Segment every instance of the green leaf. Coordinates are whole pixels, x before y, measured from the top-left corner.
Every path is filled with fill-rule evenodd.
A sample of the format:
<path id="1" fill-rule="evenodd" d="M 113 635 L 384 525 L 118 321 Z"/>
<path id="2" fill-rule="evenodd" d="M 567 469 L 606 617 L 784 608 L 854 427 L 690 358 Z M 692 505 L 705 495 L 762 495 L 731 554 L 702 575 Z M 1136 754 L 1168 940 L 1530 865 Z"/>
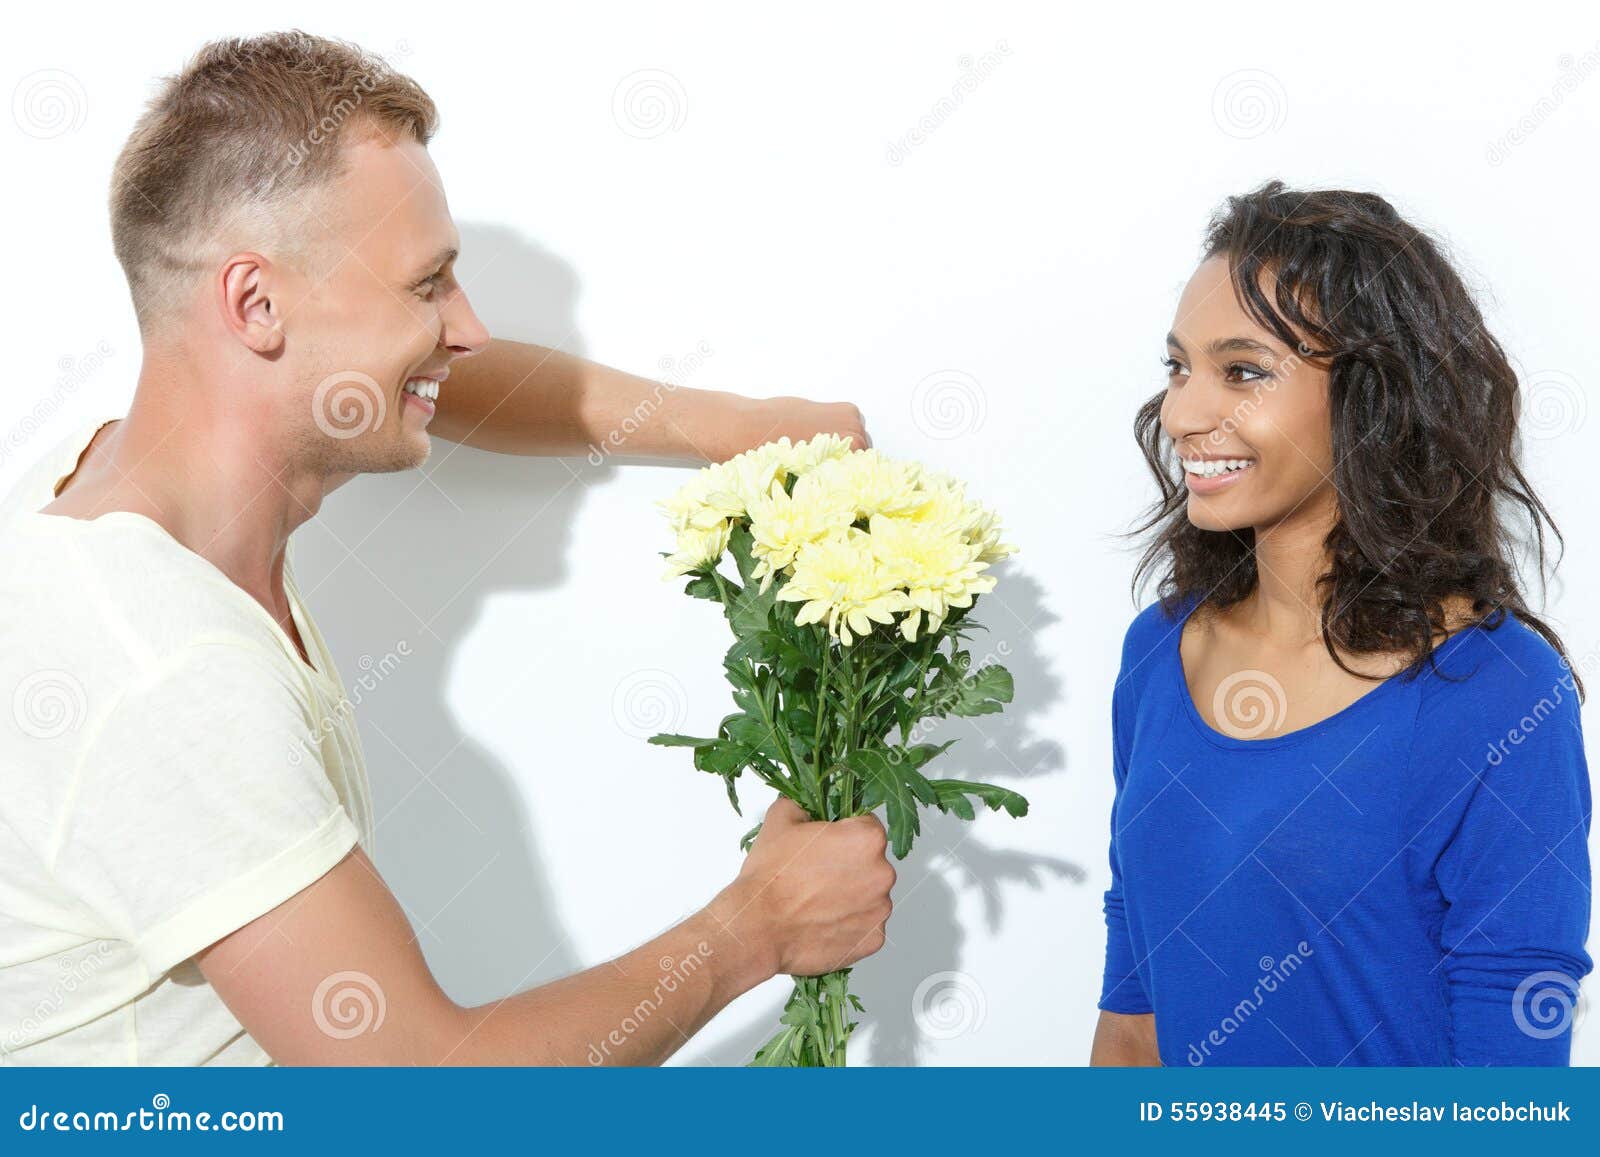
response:
<path id="1" fill-rule="evenodd" d="M 819 1022 L 819 1008 L 807 1001 L 791 1000 L 780 1018 L 781 1023 L 808 1030 L 816 1030 Z"/>
<path id="2" fill-rule="evenodd" d="M 758 581 L 750 583 L 730 604 L 729 615 L 730 625 L 736 635 L 742 640 L 767 632 L 770 614 L 780 587 L 775 581 L 762 592 Z"/>
<path id="3" fill-rule="evenodd" d="M 947 812 L 952 812 L 964 819 L 973 820 L 974 812 L 968 797 L 975 797 L 995 811 L 1003 810 L 1015 818 L 1028 814 L 1029 804 L 1025 797 L 1012 790 L 990 784 L 956 780 L 935 780 L 930 782 L 938 797 L 936 806 Z"/>
<path id="4" fill-rule="evenodd" d="M 959 818 L 970 821 L 975 818 L 975 811 L 970 801 L 964 793 L 959 791 L 948 794 L 940 791 L 938 805 L 943 812 L 956 814 Z M 940 781 L 934 781 L 936 792 Z"/>
<path id="5" fill-rule="evenodd" d="M 747 1067 L 792 1067 L 796 1065 L 805 1034 L 803 1030 L 792 1026 L 786 1026 L 757 1051 L 754 1058 Z"/>
<path id="6" fill-rule="evenodd" d="M 725 669 L 730 682 L 734 687 L 732 696 L 736 705 L 745 713 L 760 714 L 761 702 L 756 694 L 756 683 L 747 668 L 728 665 Z"/>
<path id="7" fill-rule="evenodd" d="M 758 836 L 763 826 L 763 823 L 758 823 L 740 838 L 740 847 L 742 851 L 748 852 Z"/>
<path id="8" fill-rule="evenodd" d="M 685 587 L 684 593 L 692 597 L 705 599 L 715 602 L 721 602 L 721 596 L 716 581 L 707 574 L 695 574 Z"/>
<path id="9" fill-rule="evenodd" d="M 717 738 L 704 738 L 672 733 L 660 733 L 649 738 L 648 742 L 652 744 L 667 747 L 702 747 L 709 746 L 718 742 Z"/>
<path id="10" fill-rule="evenodd" d="M 726 654 L 725 663 L 743 663 L 747 660 L 762 663 L 770 662 L 776 655 L 777 637 L 770 631 L 755 629 L 739 637 Z"/>
<path id="11" fill-rule="evenodd" d="M 733 527 L 729 537 L 729 551 L 734 559 L 742 583 L 748 587 L 751 583 L 756 562 L 752 552 L 753 538 L 749 529 L 741 522 Z"/>
<path id="12" fill-rule="evenodd" d="M 774 763 L 787 764 L 787 759 L 782 737 L 761 718 L 746 713 L 732 717 L 726 724 L 726 730 L 731 739 L 746 751 L 746 763 L 750 754 L 759 753 Z"/>
<path id="13" fill-rule="evenodd" d="M 967 717 L 1000 712 L 1013 698 L 1014 684 L 1010 672 L 998 664 L 987 665 L 970 675 L 966 674 L 966 664 L 958 661 L 942 671 L 929 687 L 929 697 L 926 706 L 928 714 L 938 716 L 949 715 Z M 958 659 L 971 659 L 963 653 L 958 653 Z"/>
<path id="14" fill-rule="evenodd" d="M 735 775 L 750 762 L 750 748 L 730 740 L 718 740 L 713 743 L 695 748 L 694 763 L 696 769 L 722 775 Z"/>
<path id="15" fill-rule="evenodd" d="M 920 829 L 920 806 L 938 806 L 938 796 L 930 783 L 917 769 L 950 744 L 938 745 L 917 745 L 911 748 L 867 749 L 849 753 L 842 762 L 863 779 L 863 803 L 869 810 L 884 805 L 892 847 L 896 858 L 904 859 Z"/>
<path id="16" fill-rule="evenodd" d="M 806 649 L 805 644 L 790 637 L 794 629 L 791 621 L 787 630 L 779 629 L 772 653 L 775 657 L 777 674 L 786 686 L 795 684 L 805 673 L 817 670 L 821 664 L 821 649 L 817 648 L 815 653 Z M 791 614 L 781 611 L 773 619 L 781 625 L 786 618 L 792 618 Z"/>
<path id="17" fill-rule="evenodd" d="M 742 814 L 735 781 L 745 766 L 749 764 L 755 753 L 733 741 L 725 739 L 705 740 L 686 736 L 666 735 L 653 737 L 650 741 L 669 740 L 663 746 L 691 746 L 694 750 L 693 762 L 696 769 L 721 776 L 724 780 L 730 802 L 737 814 Z"/>

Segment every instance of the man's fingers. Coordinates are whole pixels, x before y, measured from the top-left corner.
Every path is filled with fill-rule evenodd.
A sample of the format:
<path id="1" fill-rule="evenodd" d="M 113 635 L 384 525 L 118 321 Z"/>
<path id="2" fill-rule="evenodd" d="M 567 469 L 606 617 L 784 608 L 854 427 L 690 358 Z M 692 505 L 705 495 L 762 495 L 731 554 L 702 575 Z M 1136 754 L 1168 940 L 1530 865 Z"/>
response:
<path id="1" fill-rule="evenodd" d="M 763 823 L 763 832 L 771 827 L 790 825 L 806 822 L 809 818 L 805 810 L 786 796 L 780 796 L 769 808 L 765 815 Z"/>

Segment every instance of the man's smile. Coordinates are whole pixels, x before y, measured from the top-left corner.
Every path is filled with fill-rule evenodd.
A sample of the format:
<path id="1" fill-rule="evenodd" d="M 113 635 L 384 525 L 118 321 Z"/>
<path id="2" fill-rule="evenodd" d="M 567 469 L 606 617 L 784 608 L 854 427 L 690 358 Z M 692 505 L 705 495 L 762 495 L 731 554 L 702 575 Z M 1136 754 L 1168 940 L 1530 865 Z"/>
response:
<path id="1" fill-rule="evenodd" d="M 445 376 L 449 373 L 445 370 L 439 377 L 419 376 L 407 379 L 403 387 L 406 403 L 422 410 L 425 417 L 431 417 L 436 408 L 436 401 Z"/>

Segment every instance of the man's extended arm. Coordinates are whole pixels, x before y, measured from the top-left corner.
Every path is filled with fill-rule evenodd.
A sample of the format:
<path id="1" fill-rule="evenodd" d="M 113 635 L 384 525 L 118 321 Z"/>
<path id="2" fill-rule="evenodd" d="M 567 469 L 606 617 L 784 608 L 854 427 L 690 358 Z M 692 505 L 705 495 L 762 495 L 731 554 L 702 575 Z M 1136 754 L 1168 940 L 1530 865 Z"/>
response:
<path id="1" fill-rule="evenodd" d="M 887 838 L 882 823 L 870 815 L 832 822 L 810 821 L 794 803 L 782 798 L 771 808 L 737 878 L 704 908 L 641 947 L 617 959 L 490 1004 L 467 1008 L 450 1001 L 430 973 L 404 913 L 365 855 L 356 849 L 317 882 L 198 954 L 201 971 L 251 1036 L 280 1064 L 511 1065 L 653 1064 L 662 1062 L 732 999 L 775 974 L 818 975 L 849 964 L 881 948 L 895 874 L 884 853 Z"/>
<path id="2" fill-rule="evenodd" d="M 497 452 L 534 455 L 616 455 L 661 457 L 698 462 L 722 461 L 746 449 L 785 435 L 797 441 L 821 432 L 853 436 L 859 449 L 869 444 L 858 408 L 850 403 L 819 403 L 796 397 L 754 399 L 722 391 L 696 389 L 628 374 L 550 348 L 496 339 L 482 352 L 456 361 L 441 392 L 429 432 L 446 439 Z"/>

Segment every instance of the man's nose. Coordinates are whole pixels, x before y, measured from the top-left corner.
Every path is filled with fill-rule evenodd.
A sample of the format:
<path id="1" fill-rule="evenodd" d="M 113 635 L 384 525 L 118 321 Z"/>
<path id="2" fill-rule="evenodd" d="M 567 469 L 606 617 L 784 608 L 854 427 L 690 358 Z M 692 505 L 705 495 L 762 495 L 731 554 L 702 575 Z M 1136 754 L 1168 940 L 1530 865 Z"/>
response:
<path id="1" fill-rule="evenodd" d="M 470 356 L 479 352 L 488 345 L 491 337 L 486 327 L 473 308 L 465 291 L 459 291 L 447 307 L 444 319 L 443 343 L 458 357 Z"/>

